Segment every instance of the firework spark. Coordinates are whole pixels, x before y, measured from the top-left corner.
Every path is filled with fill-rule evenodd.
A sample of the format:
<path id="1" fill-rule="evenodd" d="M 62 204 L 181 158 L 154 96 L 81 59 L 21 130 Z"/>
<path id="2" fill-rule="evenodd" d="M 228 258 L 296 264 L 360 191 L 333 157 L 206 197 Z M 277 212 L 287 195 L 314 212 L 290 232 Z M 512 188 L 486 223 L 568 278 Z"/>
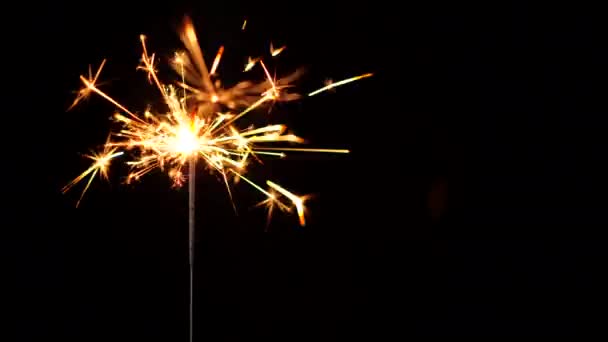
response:
<path id="1" fill-rule="evenodd" d="M 90 95 L 91 91 L 90 87 L 83 87 L 77 92 L 77 96 L 71 105 L 68 109 L 68 111 L 74 108 L 78 103 L 86 98 Z M 105 64 L 106 60 L 104 59 L 100 65 L 95 75 L 92 74 L 92 70 L 89 64 L 89 76 L 86 80 L 88 84 L 95 85 L 100 74 Z M 85 78 L 82 75 L 81 78 Z"/>
<path id="2" fill-rule="evenodd" d="M 125 153 L 121 151 L 117 152 L 118 147 L 113 147 L 106 143 L 102 152 L 93 152 L 89 155 L 85 155 L 83 156 L 94 161 L 92 165 L 77 177 L 61 189 L 64 194 L 78 183 L 83 180 L 88 176 L 89 178 L 76 204 L 77 208 L 78 207 L 84 195 L 88 189 L 92 181 L 97 174 L 99 174 L 101 178 L 108 179 L 108 170 L 112 159 Z"/>
<path id="3" fill-rule="evenodd" d="M 344 149 L 327 149 L 301 148 L 289 146 L 304 143 L 303 139 L 291 133 L 285 125 L 278 124 L 241 127 L 240 119 L 261 107 L 280 101 L 292 101 L 300 98 L 299 94 L 289 92 L 293 83 L 303 72 L 298 70 L 282 78 L 272 77 L 262 58 L 250 58 L 245 71 L 251 70 L 258 64 L 262 70 L 264 77 L 261 81 L 247 80 L 241 81 L 230 87 L 223 87 L 217 71 L 225 47 L 220 47 L 209 70 L 192 23 L 187 17 L 180 35 L 186 51 L 177 53 L 171 64 L 181 79 L 173 84 L 166 84 L 160 81 L 156 68 L 155 55 L 148 52 L 145 35 L 140 36 L 142 49 L 141 64 L 138 69 L 146 72 L 150 82 L 156 86 L 166 107 L 164 111 L 147 110 L 140 116 L 98 88 L 97 81 L 104 65 L 105 59 L 95 74 L 89 70 L 89 77 L 80 76 L 83 86 L 70 109 L 90 93 L 95 93 L 116 106 L 119 112 L 113 117 L 121 126 L 106 143 L 102 152 L 86 156 L 94 161 L 93 165 L 64 187 L 64 193 L 89 175 L 89 179 L 81 198 L 96 174 L 107 177 L 107 170 L 112 159 L 127 152 L 133 158 L 125 163 L 132 168 L 125 181 L 132 183 L 153 170 L 166 171 L 175 186 L 180 187 L 185 181 L 184 168 L 192 160 L 200 160 L 210 169 L 217 172 L 224 181 L 231 199 L 230 180 L 237 182 L 241 178 L 266 197 L 261 203 L 267 206 L 270 214 L 275 206 L 282 211 L 290 211 L 290 206 L 295 207 L 301 225 L 305 225 L 304 214 L 304 197 L 295 195 L 272 181 L 267 181 L 268 191 L 245 176 L 248 165 L 262 157 L 282 158 L 289 152 L 350 153 Z M 369 76 L 366 74 L 335 83 L 308 94 L 312 96 L 328 89 Z M 285 46 L 275 49 L 271 44 L 270 57 L 279 55 Z"/>

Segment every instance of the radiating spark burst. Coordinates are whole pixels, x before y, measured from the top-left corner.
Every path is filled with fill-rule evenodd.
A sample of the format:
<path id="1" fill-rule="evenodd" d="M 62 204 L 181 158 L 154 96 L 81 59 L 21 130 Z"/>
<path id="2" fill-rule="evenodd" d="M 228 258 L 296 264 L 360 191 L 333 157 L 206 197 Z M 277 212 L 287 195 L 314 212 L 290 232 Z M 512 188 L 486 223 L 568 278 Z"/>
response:
<path id="1" fill-rule="evenodd" d="M 268 228 L 274 211 L 274 208 L 277 207 L 284 212 L 290 212 L 292 209 L 281 202 L 277 199 L 278 195 L 276 191 L 270 188 L 268 191 L 261 189 L 266 196 L 265 200 L 261 201 L 256 205 L 257 207 L 264 206 L 266 207 L 267 211 L 266 228 Z"/>
<path id="2" fill-rule="evenodd" d="M 94 77 L 89 71 L 89 78 L 80 77 L 84 86 L 80 91 L 77 100 L 93 92 L 115 105 L 119 111 L 113 117 L 122 127 L 106 142 L 102 153 L 87 156 L 95 161 L 93 165 L 65 187 L 64 193 L 90 174 L 85 192 L 97 172 L 105 178 L 111 160 L 127 151 L 134 158 L 126 162 L 131 168 L 126 181 L 131 182 L 154 170 L 165 170 L 173 182 L 173 186 L 180 187 L 186 180 L 183 169 L 190 161 L 202 160 L 209 169 L 218 173 L 224 181 L 231 199 L 230 180 L 235 183 L 242 179 L 266 197 L 260 204 L 266 206 L 270 215 L 275 207 L 283 211 L 290 211 L 290 205 L 295 207 L 301 225 L 305 224 L 304 212 L 306 196 L 297 196 L 272 181 L 267 181 L 270 190 L 264 189 L 245 176 L 248 165 L 263 156 L 282 158 L 288 152 L 350 153 L 344 149 L 321 149 L 272 146 L 272 144 L 301 144 L 305 140 L 289 132 L 285 125 L 277 124 L 262 126 L 239 127 L 239 119 L 259 108 L 280 101 L 290 101 L 298 99 L 300 95 L 288 92 L 292 84 L 301 74 L 299 70 L 281 78 L 272 77 L 262 59 L 250 59 L 246 70 L 251 70 L 257 63 L 263 69 L 264 81 L 245 80 L 225 89 L 217 75 L 217 69 L 224 51 L 223 45 L 219 50 L 210 69 L 206 65 L 194 28 L 187 16 L 180 35 L 186 51 L 176 54 L 171 64 L 180 77 L 176 85 L 161 83 L 155 67 L 155 55 L 148 53 L 145 36 L 140 36 L 142 50 L 141 65 L 137 68 L 146 72 L 150 82 L 156 86 L 166 107 L 162 112 L 147 110 L 141 115 L 136 114 L 98 88 L 96 83 L 105 59 Z M 336 83 L 334 86 L 372 75 L 367 74 Z M 271 46 L 271 56 L 277 56 L 285 47 L 274 50 Z M 326 87 L 308 95 L 323 91 Z"/>
<path id="3" fill-rule="evenodd" d="M 89 96 L 92 90 L 88 87 L 82 87 L 77 93 L 78 95 L 68 109 L 68 111 L 72 109 L 81 101 Z M 86 79 L 88 83 L 95 85 L 100 74 L 105 64 L 106 60 L 104 59 L 100 65 L 97 71 L 94 76 L 92 73 L 91 65 L 89 65 L 89 75 L 88 79 Z"/>
<path id="4" fill-rule="evenodd" d="M 107 180 L 108 178 L 108 170 L 112 159 L 123 154 L 123 151 L 116 152 L 119 148 L 110 146 L 106 141 L 102 152 L 93 152 L 89 155 L 85 155 L 83 156 L 94 161 L 92 165 L 69 183 L 61 191 L 65 193 L 88 176 L 89 178 L 76 204 L 77 208 L 78 207 L 84 195 L 88 189 L 94 177 L 98 174 L 103 178 Z"/>

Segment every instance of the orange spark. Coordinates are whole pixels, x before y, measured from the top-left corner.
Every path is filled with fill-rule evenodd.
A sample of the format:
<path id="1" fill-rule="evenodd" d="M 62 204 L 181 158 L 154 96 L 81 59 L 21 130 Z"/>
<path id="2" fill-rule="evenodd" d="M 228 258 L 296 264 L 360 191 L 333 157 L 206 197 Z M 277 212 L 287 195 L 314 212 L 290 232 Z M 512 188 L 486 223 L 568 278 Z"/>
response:
<path id="1" fill-rule="evenodd" d="M 224 46 L 220 46 L 213 63 L 212 66 L 210 73 L 212 75 L 214 75 L 218 67 L 224 50 Z"/>
<path id="2" fill-rule="evenodd" d="M 277 49 L 274 48 L 272 42 L 270 44 L 270 54 L 274 57 L 279 55 L 286 47 L 285 45 L 284 45 Z"/>
<path id="3" fill-rule="evenodd" d="M 68 109 L 68 111 L 72 109 L 82 100 L 89 96 L 92 90 L 88 84 L 95 86 L 98 78 L 106 62 L 105 58 L 100 65 L 97 71 L 94 76 L 92 73 L 91 65 L 89 65 L 89 76 L 86 80 L 85 86 L 79 90 L 76 98 Z M 81 78 L 85 78 L 82 75 Z"/>

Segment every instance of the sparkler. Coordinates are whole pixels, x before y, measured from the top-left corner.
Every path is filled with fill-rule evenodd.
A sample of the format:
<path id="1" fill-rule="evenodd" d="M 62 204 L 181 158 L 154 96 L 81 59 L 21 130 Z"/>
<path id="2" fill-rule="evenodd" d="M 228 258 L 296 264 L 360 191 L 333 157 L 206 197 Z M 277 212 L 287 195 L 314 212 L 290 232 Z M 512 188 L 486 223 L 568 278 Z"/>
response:
<path id="1" fill-rule="evenodd" d="M 173 84 L 166 84 L 160 81 L 156 68 L 155 55 L 148 52 L 145 35 L 140 36 L 142 49 L 141 64 L 137 69 L 147 72 L 148 80 L 156 86 L 166 107 L 165 111 L 146 110 L 143 114 L 136 114 L 98 88 L 98 79 L 105 62 L 103 61 L 94 75 L 89 67 L 88 78 L 81 76 L 82 87 L 70 109 L 94 92 L 117 107 L 118 111 L 113 118 L 122 126 L 110 135 L 101 152 L 85 156 L 95 161 L 90 167 L 63 188 L 64 193 L 88 177 L 87 182 L 76 205 L 80 204 L 93 179 L 97 174 L 106 179 L 111 161 L 117 157 L 127 154 L 132 158 L 125 163 L 131 168 L 125 182 L 137 181 L 146 174 L 154 170 L 166 171 L 175 186 L 180 188 L 187 179 L 189 185 L 189 253 L 190 287 L 190 341 L 192 341 L 195 195 L 196 164 L 200 161 L 209 169 L 220 175 L 224 182 L 233 206 L 230 182 L 244 181 L 266 197 L 258 205 L 267 206 L 269 220 L 274 208 L 287 212 L 296 211 L 301 225 L 305 225 L 305 196 L 296 195 L 270 180 L 266 181 L 266 190 L 245 176 L 248 164 L 263 156 L 281 158 L 289 152 L 350 153 L 344 149 L 320 149 L 289 147 L 304 142 L 302 138 L 290 133 L 285 125 L 277 124 L 261 126 L 239 127 L 241 118 L 259 108 L 278 102 L 285 102 L 299 99 L 300 95 L 289 92 L 293 83 L 303 72 L 298 70 L 281 78 L 272 77 L 262 58 L 250 58 L 243 71 L 250 71 L 258 64 L 263 71 L 264 77 L 262 81 L 244 80 L 231 87 L 223 87 L 221 80 L 216 76 L 225 47 L 220 47 L 209 70 L 204 60 L 192 22 L 186 17 L 181 34 L 181 39 L 186 50 L 176 54 L 171 64 L 181 78 Z M 373 75 L 365 74 L 325 86 L 307 95 L 312 96 L 335 87 Z M 270 43 L 270 58 L 277 57 L 286 47 L 276 48 Z M 187 164 L 189 170 L 187 178 L 183 172 Z"/>

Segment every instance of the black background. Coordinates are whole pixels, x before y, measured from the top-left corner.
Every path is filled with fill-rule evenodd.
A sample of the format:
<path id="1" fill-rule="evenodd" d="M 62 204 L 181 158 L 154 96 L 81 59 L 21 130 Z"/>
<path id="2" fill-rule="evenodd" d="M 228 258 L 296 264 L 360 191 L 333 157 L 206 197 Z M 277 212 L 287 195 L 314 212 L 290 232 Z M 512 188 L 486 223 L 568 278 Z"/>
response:
<path id="1" fill-rule="evenodd" d="M 118 166 L 111 169 L 111 183 L 95 181 L 79 209 L 73 208 L 80 189 L 63 196 L 59 189 L 88 164 L 78 155 L 105 142 L 113 108 L 95 95 L 72 112 L 65 112 L 79 86 L 78 76 L 108 58 L 102 77 L 107 92 L 132 109 L 143 110 L 153 91 L 136 67 L 140 56 L 139 33 L 149 36 L 149 49 L 166 58 L 180 45 L 175 30 L 184 14 L 191 14 L 209 62 L 220 43 L 227 46 L 220 70 L 227 80 L 238 80 L 246 56 L 265 54 L 270 40 L 288 47 L 273 68 L 282 74 L 302 65 L 309 71 L 299 84 L 303 92 L 319 87 L 327 77 L 336 80 L 372 71 L 375 76 L 298 103 L 279 106 L 274 114 L 317 147 L 352 149 L 347 156 L 298 156 L 253 169 L 251 177 L 261 182 L 271 178 L 298 193 L 313 193 L 308 227 L 298 228 L 296 217 L 276 215 L 266 233 L 263 210 L 250 208 L 261 198 L 243 183 L 234 190 L 240 215 L 234 215 L 222 183 L 200 169 L 197 185 L 196 341 L 293 341 L 382 340 L 421 336 L 491 335 L 495 336 L 599 334 L 605 321 L 606 203 L 606 63 L 608 56 L 600 8 L 533 6 L 515 3 L 500 6 L 448 4 L 259 3 L 65 3 L 7 8 L 3 44 L 3 169 L 5 208 L 2 252 L 10 265 L 2 273 L 3 282 L 16 285 L 8 289 L 7 341 L 30 341 L 51 338 L 82 340 L 187 340 L 187 191 L 170 189 L 167 176 L 156 172 L 134 186 L 119 185 L 127 170 Z M 249 25 L 244 33 L 239 30 L 245 16 Z"/>

